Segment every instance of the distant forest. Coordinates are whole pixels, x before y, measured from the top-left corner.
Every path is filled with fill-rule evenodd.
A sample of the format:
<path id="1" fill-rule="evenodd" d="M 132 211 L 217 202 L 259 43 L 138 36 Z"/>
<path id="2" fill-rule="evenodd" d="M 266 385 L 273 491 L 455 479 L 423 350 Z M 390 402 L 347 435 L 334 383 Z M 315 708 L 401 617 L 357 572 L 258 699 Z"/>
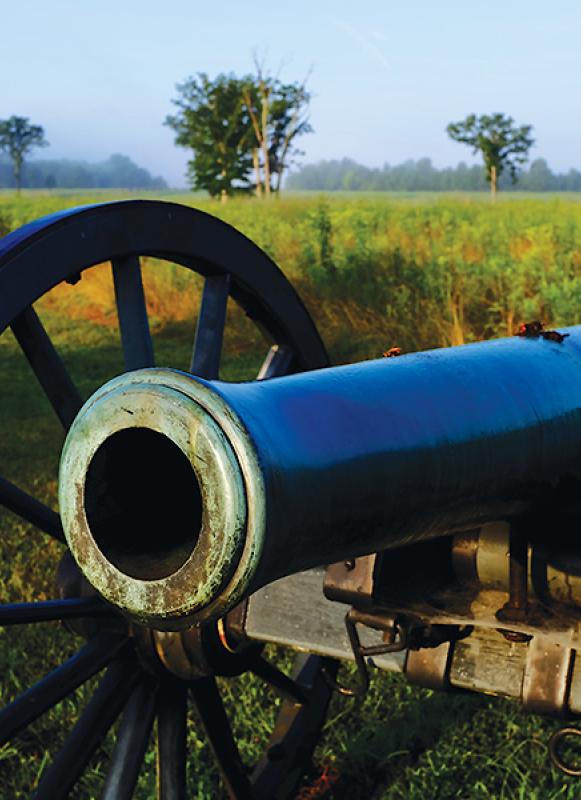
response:
<path id="1" fill-rule="evenodd" d="M 93 163 L 63 159 L 59 160 L 39 160 L 24 162 L 22 187 L 52 189 L 56 188 L 69 189 L 114 188 L 162 190 L 168 188 L 165 180 L 160 177 L 154 177 L 145 169 L 135 164 L 129 157 L 116 153 L 103 162 Z M 15 184 L 12 166 L 9 160 L 0 156 L 0 188 L 14 188 Z"/>
<path id="2" fill-rule="evenodd" d="M 346 158 L 341 160 L 320 161 L 314 164 L 303 166 L 300 170 L 290 174 L 286 182 L 286 188 L 293 190 L 343 191 L 489 191 L 483 167 L 479 165 L 469 166 L 462 161 L 455 167 L 437 169 L 428 157 L 416 161 L 410 160 L 395 166 L 385 165 L 380 168 L 370 168 Z M 499 189 L 506 190 L 537 192 L 550 191 L 581 191 L 581 172 L 573 169 L 563 174 L 556 174 L 551 171 L 544 159 L 537 159 L 519 174 L 516 184 L 512 184 L 508 175 L 500 176 Z"/>

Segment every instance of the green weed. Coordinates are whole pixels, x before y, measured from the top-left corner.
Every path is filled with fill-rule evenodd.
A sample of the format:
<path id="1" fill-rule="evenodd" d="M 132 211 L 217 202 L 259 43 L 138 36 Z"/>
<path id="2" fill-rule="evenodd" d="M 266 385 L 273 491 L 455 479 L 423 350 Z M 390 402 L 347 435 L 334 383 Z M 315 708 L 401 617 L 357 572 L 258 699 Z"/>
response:
<path id="1" fill-rule="evenodd" d="M 395 198 L 371 196 L 325 198 L 293 197 L 270 203 L 242 199 L 223 205 L 199 198 L 165 196 L 221 216 L 266 249 L 298 288 L 319 326 L 335 362 L 377 357 L 392 344 L 411 351 L 512 333 L 519 320 L 537 318 L 558 327 L 578 321 L 581 294 L 581 205 L 567 199 L 512 199 L 491 205 L 479 198 Z M 438 694 L 411 687 L 400 676 L 379 674 L 363 704 L 335 697 L 308 784 L 324 769 L 332 767 L 336 780 L 331 797 L 401 800 L 524 798 L 538 800 L 572 800 L 580 795 L 577 782 L 563 778 L 549 767 L 545 742 L 556 724 L 525 715 L 515 703 L 476 696 Z M 56 508 L 57 468 L 63 433 L 10 333 L 0 337 L 0 461 L 2 474 Z M 123 369 L 109 267 L 104 264 L 88 271 L 77 286 L 61 285 L 37 304 L 37 309 L 84 397 Z M 200 279 L 181 268 L 146 259 L 144 280 L 158 364 L 185 369 L 189 363 L 201 288 Z M 5 511 L 0 517 L 0 601 L 11 602 L 54 597 L 53 575 L 63 549 Z M 0 797 L 26 798 L 70 729 L 94 687 L 94 680 L 40 719 L 18 739 L 0 750 Z M 81 642 L 61 626 L 52 624 L 0 630 L 0 702 L 6 703 L 77 649 Z M 220 680 L 243 757 L 251 762 L 262 754 L 275 714 L 276 700 L 256 678 Z M 229 307 L 222 376 L 233 381 L 254 376 L 268 345 L 236 306 Z M 60 208 L 109 199 L 104 195 L 86 196 L 23 192 L 20 198 L 0 192 L 0 234 Z M 194 714 L 188 728 L 189 797 L 223 797 L 217 770 Z M 112 735 L 101 746 L 73 797 L 98 797 L 113 742 Z M 154 751 L 150 747 L 136 797 L 154 797 Z M 288 667 L 289 655 L 283 651 L 272 656 Z"/>

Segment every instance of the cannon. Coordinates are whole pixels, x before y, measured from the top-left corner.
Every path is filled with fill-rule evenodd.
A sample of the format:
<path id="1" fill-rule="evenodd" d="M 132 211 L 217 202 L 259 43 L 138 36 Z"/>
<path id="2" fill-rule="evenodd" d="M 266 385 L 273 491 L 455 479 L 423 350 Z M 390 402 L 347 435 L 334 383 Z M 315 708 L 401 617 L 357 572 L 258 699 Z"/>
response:
<path id="1" fill-rule="evenodd" d="M 0 711 L 0 740 L 8 743 L 51 707 L 103 670 L 100 684 L 36 789 L 37 798 L 67 797 L 113 722 L 121 719 L 103 791 L 105 798 L 131 798 L 155 721 L 159 798 L 186 798 L 186 729 L 188 702 L 195 704 L 222 773 L 225 792 L 236 798 L 292 798 L 312 755 L 333 692 L 358 698 L 367 691 L 370 669 L 400 670 L 417 685 L 444 690 L 467 690 L 517 698 L 532 712 L 571 718 L 581 713 L 581 664 L 575 660 L 581 600 L 581 563 L 577 539 L 581 470 L 581 326 L 551 333 L 534 324 L 511 338 L 331 368 L 318 332 L 296 292 L 267 255 L 234 229 L 205 213 L 171 203 L 131 200 L 65 211 L 26 226 L 0 240 L 0 330 L 10 328 L 64 430 L 59 472 L 59 513 L 5 477 L 0 478 L 0 504 L 62 546 L 55 599 L 0 606 L 0 626 L 13 626 L 59 619 L 85 641 L 77 653 Z M 125 371 L 82 396 L 32 305 L 61 282 L 77 283 L 85 270 L 111 264 Z M 170 261 L 205 276 L 189 371 L 156 365 L 142 286 L 140 256 Z M 283 697 L 264 756 L 251 768 L 243 763 L 220 697 L 216 676 L 239 676 L 249 671 Z M 255 380 L 235 384 L 218 380 L 228 298 L 239 304 L 268 340 L 268 350 Z M 280 644 L 298 653 L 290 676 L 264 658 L 265 643 Z M 567 774 L 581 774 L 561 753 L 561 744 L 577 730 L 565 726 L 551 740 L 551 757 Z M 338 669 L 342 660 L 356 663 L 355 677 L 347 681 Z"/>

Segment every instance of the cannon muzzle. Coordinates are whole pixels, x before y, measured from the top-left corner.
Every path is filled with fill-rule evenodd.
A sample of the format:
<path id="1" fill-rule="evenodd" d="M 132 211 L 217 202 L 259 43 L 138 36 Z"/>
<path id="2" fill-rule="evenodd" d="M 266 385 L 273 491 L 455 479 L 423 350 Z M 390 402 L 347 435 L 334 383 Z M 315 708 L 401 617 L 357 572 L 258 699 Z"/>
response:
<path id="1" fill-rule="evenodd" d="M 581 327 L 576 327 L 563 342 L 518 337 L 304 373 L 278 379 L 242 384 L 205 381 L 173 370 L 153 369 L 131 372 L 106 384 L 86 403 L 69 431 L 61 462 L 60 503 L 64 531 L 78 566 L 100 593 L 134 619 L 162 629 L 177 629 L 224 613 L 248 594 L 279 577 L 319 565 L 442 535 L 454 528 L 520 514 L 563 482 L 576 482 L 581 472 Z"/>

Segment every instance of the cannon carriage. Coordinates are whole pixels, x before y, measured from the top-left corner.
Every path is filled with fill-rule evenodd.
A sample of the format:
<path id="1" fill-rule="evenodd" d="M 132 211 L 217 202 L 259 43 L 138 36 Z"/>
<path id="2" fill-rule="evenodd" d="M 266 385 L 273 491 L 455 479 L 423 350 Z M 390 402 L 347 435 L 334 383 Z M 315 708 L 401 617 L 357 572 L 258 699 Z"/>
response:
<path id="1" fill-rule="evenodd" d="M 106 669 L 96 692 L 35 791 L 38 798 L 67 797 L 105 733 L 120 716 L 117 741 L 102 794 L 109 798 L 131 797 L 155 720 L 159 798 L 185 797 L 187 703 L 195 703 L 231 796 L 292 798 L 313 752 L 332 692 L 361 697 L 374 667 L 403 671 L 413 683 L 443 690 L 469 690 L 516 697 L 532 712 L 568 717 L 581 713 L 581 664 L 575 661 L 581 584 L 576 528 L 579 518 L 581 450 L 581 327 L 548 337 L 535 328 L 522 337 L 331 368 L 319 335 L 299 297 L 272 261 L 245 237 L 207 214 L 169 203 L 131 201 L 66 211 L 25 227 L 0 241 L 0 326 L 11 329 L 66 433 L 60 464 L 58 513 L 3 477 L 0 482 L 0 503 L 64 546 L 54 600 L 0 607 L 0 624 L 7 626 L 61 619 L 87 641 L 73 657 L 0 711 L 0 737 L 5 743 L 90 677 Z M 111 262 L 125 370 L 86 398 L 79 393 L 34 310 L 33 303 L 62 281 L 77 282 L 85 269 Z M 205 281 L 189 372 L 156 367 L 138 259 L 145 255 L 167 260 L 203 274 Z M 249 670 L 284 697 L 263 758 L 251 768 L 243 764 L 217 689 L 216 676 L 237 676 Z M 235 384 L 218 380 L 228 297 L 240 305 L 267 338 L 266 357 L 255 381 Z M 298 651 L 292 676 L 283 673 L 263 657 L 267 641 Z M 564 728 L 552 742 L 553 757 L 567 772 L 577 772 L 559 756 L 559 743 L 575 729 Z M 357 682 L 344 683 L 340 660 L 356 661 Z"/>

